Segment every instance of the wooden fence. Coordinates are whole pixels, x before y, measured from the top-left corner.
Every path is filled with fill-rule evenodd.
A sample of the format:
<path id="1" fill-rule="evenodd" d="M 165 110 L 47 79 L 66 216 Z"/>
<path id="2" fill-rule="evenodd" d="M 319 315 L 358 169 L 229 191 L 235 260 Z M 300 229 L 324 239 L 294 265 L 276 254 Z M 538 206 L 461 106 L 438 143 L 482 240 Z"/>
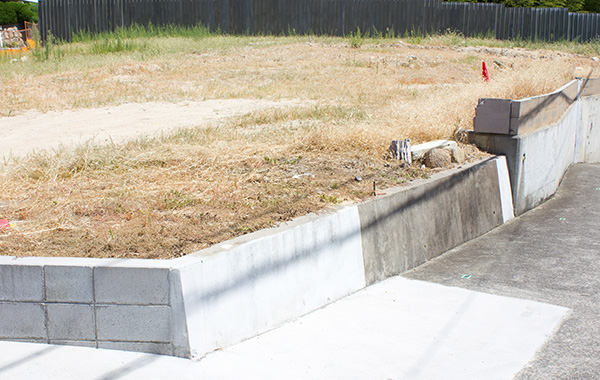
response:
<path id="1" fill-rule="evenodd" d="M 201 24 L 228 34 L 285 34 L 290 33 L 344 36 L 359 29 L 363 31 L 387 33 L 396 35 L 438 33 L 450 30 L 469 36 L 492 36 L 499 39 L 524 39 L 550 41 L 561 40 L 589 41 L 599 37 L 600 14 L 569 13 L 567 9 L 531 8 L 507 8 L 501 4 L 443 2 L 439 0 L 39 0 L 41 34 L 44 40 L 48 32 L 61 39 L 71 40 L 73 34 L 81 31 L 99 33 L 133 25 L 164 25 L 168 24 L 189 26 Z"/>

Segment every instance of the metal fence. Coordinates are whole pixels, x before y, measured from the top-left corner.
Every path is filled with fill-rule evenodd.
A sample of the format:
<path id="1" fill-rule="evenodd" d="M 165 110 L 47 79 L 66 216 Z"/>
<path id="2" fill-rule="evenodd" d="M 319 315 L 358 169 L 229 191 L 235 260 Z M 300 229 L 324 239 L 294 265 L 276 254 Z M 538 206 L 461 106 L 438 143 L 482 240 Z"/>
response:
<path id="1" fill-rule="evenodd" d="M 357 30 L 396 35 L 438 33 L 450 30 L 469 36 L 490 36 L 500 39 L 524 39 L 548 41 L 563 40 L 587 41 L 599 38 L 600 15 L 569 13 L 567 9 L 531 8 L 507 8 L 501 4 L 443 2 L 439 0 L 39 0 L 41 35 L 45 39 L 48 32 L 61 39 L 71 40 L 73 34 L 82 31 L 96 33 L 109 31 L 133 25 L 177 25 L 190 26 L 200 24 L 231 34 L 285 34 L 290 33 L 344 36 Z"/>

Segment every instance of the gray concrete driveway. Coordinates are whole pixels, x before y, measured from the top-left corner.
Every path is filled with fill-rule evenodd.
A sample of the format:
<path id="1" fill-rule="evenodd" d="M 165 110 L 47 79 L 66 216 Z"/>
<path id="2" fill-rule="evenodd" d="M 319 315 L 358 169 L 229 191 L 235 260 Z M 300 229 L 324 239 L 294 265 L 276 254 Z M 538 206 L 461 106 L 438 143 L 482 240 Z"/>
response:
<path id="1" fill-rule="evenodd" d="M 600 379 L 600 164 L 577 164 L 569 169 L 558 192 L 554 197 L 535 209 L 477 239 L 471 241 L 416 269 L 405 274 L 405 278 L 415 279 L 482 292 L 531 300 L 571 308 L 571 313 L 553 337 L 536 356 L 535 360 L 517 375 L 516 379 Z"/>

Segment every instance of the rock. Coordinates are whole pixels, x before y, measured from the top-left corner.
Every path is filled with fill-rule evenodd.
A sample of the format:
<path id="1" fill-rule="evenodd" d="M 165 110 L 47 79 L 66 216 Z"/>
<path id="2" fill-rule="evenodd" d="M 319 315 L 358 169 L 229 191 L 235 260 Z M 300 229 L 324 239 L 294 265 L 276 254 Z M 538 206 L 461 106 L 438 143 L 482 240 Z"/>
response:
<path id="1" fill-rule="evenodd" d="M 592 57 L 591 59 L 596 62 L 599 62 L 600 60 L 598 57 Z"/>
<path id="2" fill-rule="evenodd" d="M 441 168 L 446 167 L 451 165 L 452 161 L 452 155 L 450 149 L 436 148 L 429 151 L 425 154 L 425 165 L 430 168 Z"/>
<path id="3" fill-rule="evenodd" d="M 411 145 L 412 160 L 415 161 L 423 158 L 426 153 L 431 150 L 436 148 L 451 147 L 457 147 L 457 143 L 455 141 L 447 140 L 437 140 L 429 142 L 412 146 Z"/>
<path id="4" fill-rule="evenodd" d="M 356 177 L 355 175 L 355 181 L 359 182 L 363 180 L 362 179 L 361 177 L 357 175 Z"/>
<path id="5" fill-rule="evenodd" d="M 459 147 L 453 147 L 449 149 L 451 153 L 452 162 L 459 163 L 457 164 L 462 164 L 465 160 L 465 154 L 463 150 Z"/>

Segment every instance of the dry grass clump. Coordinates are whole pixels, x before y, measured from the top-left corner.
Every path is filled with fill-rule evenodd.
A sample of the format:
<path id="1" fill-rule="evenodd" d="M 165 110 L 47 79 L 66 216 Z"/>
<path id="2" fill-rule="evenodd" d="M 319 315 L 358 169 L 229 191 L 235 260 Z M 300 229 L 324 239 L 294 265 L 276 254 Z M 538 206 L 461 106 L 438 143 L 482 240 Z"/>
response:
<path id="1" fill-rule="evenodd" d="M 155 100 L 172 101 L 227 98 L 297 99 L 302 106 L 263 110 L 229 120 L 226 124 L 180 130 L 162 137 L 109 146 L 88 145 L 78 149 L 39 153 L 8 162 L 0 171 L 0 217 L 16 223 L 11 229 L 0 231 L 0 254 L 167 258 L 186 254 L 238 235 L 264 228 L 335 204 L 360 200 L 371 195 L 374 180 L 381 189 L 429 174 L 418 166 L 404 167 L 385 157 L 391 139 L 411 138 L 414 143 L 453 136 L 457 130 L 471 128 L 475 105 L 480 97 L 520 98 L 552 91 L 576 76 L 597 76 L 598 65 L 588 57 L 557 51 L 474 46 L 440 40 L 431 40 L 429 44 L 415 45 L 395 40 L 367 40 L 357 50 L 341 39 L 316 38 L 309 44 L 300 37 L 237 37 L 215 36 L 198 39 L 156 37 L 138 42 L 134 50 L 96 55 L 88 42 L 66 45 L 61 56 L 41 62 L 33 60 L 16 64 L 0 62 L 0 78 L 8 98 L 0 104 L 0 115 L 6 116 L 31 110 L 56 110 Z M 481 80 L 481 60 L 487 61 L 492 79 L 488 84 Z M 470 150 L 471 160 L 479 153 Z"/>

